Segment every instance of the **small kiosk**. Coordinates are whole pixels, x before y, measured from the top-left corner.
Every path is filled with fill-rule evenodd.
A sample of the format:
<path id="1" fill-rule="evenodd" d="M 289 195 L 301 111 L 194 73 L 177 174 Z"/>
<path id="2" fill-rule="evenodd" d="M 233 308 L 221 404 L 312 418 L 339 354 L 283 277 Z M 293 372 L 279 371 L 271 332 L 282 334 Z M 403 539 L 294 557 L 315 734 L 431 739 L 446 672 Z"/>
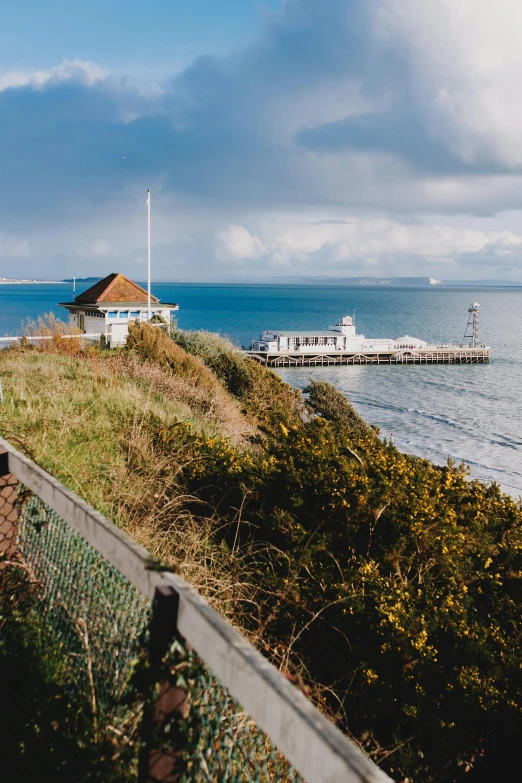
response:
<path id="1" fill-rule="evenodd" d="M 69 324 L 71 328 L 78 329 L 85 335 L 93 335 L 93 339 L 101 334 L 105 336 L 108 346 L 113 347 L 124 344 L 127 337 L 129 325 L 132 321 L 146 322 L 160 319 L 170 325 L 172 311 L 179 310 L 178 305 L 173 303 L 161 303 L 157 297 L 151 295 L 149 308 L 147 291 L 131 280 L 120 273 L 111 273 L 75 298 L 73 302 L 59 303 L 69 311 Z"/>

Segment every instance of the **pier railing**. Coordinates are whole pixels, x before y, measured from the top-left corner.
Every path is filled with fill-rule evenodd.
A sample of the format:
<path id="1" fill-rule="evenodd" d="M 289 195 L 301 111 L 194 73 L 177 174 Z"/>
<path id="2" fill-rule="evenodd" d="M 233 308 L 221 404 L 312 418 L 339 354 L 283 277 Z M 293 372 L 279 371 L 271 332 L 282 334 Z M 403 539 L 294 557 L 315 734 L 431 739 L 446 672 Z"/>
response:
<path id="1" fill-rule="evenodd" d="M 291 367 L 343 365 L 422 364 L 481 364 L 490 362 L 490 350 L 489 346 L 463 347 L 450 346 L 433 349 L 429 347 L 392 350 L 365 350 L 349 351 L 335 349 L 331 351 L 296 350 L 274 351 L 264 351 L 250 350 L 244 352 L 247 356 L 268 367 Z"/>
<path id="2" fill-rule="evenodd" d="M 135 773 L 140 783 L 165 781 L 298 783 L 383 783 L 390 780 L 357 747 L 334 727 L 295 687 L 228 623 L 180 576 L 162 568 L 149 553 L 48 473 L 0 437 L 0 580 L 11 564 L 22 564 L 39 587 L 41 621 L 75 672 L 75 687 L 87 694 L 94 716 L 110 715 L 114 726 L 118 716 L 140 754 Z"/>

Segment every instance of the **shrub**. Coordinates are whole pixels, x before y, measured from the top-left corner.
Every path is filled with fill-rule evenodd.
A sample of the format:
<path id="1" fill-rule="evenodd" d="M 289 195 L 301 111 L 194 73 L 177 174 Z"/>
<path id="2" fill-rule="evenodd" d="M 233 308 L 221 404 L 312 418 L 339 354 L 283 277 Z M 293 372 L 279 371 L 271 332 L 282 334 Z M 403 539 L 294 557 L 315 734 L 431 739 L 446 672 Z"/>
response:
<path id="1" fill-rule="evenodd" d="M 239 535 L 274 546 L 283 554 L 266 578 L 274 596 L 265 603 L 265 644 L 286 647 L 288 655 L 304 662 L 314 682 L 325 688 L 325 703 L 343 729 L 360 738 L 368 752 L 394 776 L 426 781 L 487 780 L 502 759 L 514 758 L 513 736 L 522 731 L 522 681 L 520 677 L 522 574 L 522 508 L 496 486 L 468 480 L 466 469 L 449 463 L 444 469 L 402 453 L 385 444 L 338 399 L 336 390 L 315 386 L 310 405 L 323 414 L 271 432 L 260 454 L 243 458 L 216 441 L 202 443 L 204 459 L 186 473 L 188 486 L 232 523 L 240 503 L 244 525 Z M 280 598 L 287 580 L 285 602 Z"/>
<path id="2" fill-rule="evenodd" d="M 35 319 L 27 319 L 23 325 L 23 335 L 20 347 L 25 350 L 31 345 L 41 352 L 60 353 L 72 356 L 77 356 L 85 349 L 80 338 L 80 331 L 58 318 L 52 313 L 47 313 Z M 31 342 L 26 338 L 36 336 L 43 336 L 50 339 Z M 63 336 L 77 333 L 78 337 L 65 337 Z"/>
<path id="3" fill-rule="evenodd" d="M 281 667 L 303 666 L 310 674 L 310 691 L 341 728 L 357 738 L 369 754 L 396 778 L 441 783 L 488 781 L 516 762 L 517 738 L 522 732 L 522 680 L 520 673 L 522 578 L 522 507 L 494 486 L 469 480 L 466 469 L 450 463 L 444 468 L 402 453 L 376 436 L 341 394 L 327 384 L 311 382 L 307 403 L 268 369 L 258 366 L 216 335 L 174 332 L 174 342 L 157 327 L 131 327 L 128 352 L 112 357 L 90 357 L 91 387 L 86 381 L 84 354 L 78 359 L 2 353 L 4 378 L 11 377 L 1 421 L 21 433 L 45 455 L 46 465 L 74 481 L 73 488 L 100 505 L 108 500 L 118 519 L 127 520 L 127 529 L 171 562 L 181 548 L 180 561 L 201 588 L 260 643 Z M 211 417 L 232 390 L 252 421 L 259 422 L 265 432 L 253 449 L 238 448 L 230 439 L 174 417 L 171 409 L 149 408 L 155 398 L 150 390 L 139 397 L 132 381 L 153 382 L 169 395 L 177 378 L 217 403 L 208 406 Z M 96 427 L 87 426 L 86 416 L 96 410 Z M 61 365 L 67 384 L 54 377 Z M 73 389 L 82 397 L 74 404 Z"/>
<path id="4" fill-rule="evenodd" d="M 326 382 L 315 380 L 311 380 L 308 387 L 304 389 L 304 393 L 308 395 L 308 405 L 314 413 L 337 425 L 342 427 L 357 435 L 376 437 L 375 429 L 368 425 L 364 420 L 355 410 L 347 398 L 330 384 Z"/>
<path id="5" fill-rule="evenodd" d="M 272 431 L 281 424 L 290 425 L 297 423 L 300 419 L 304 409 L 301 395 L 284 382 L 274 373 L 262 367 L 258 363 L 242 354 L 230 341 L 215 334 L 203 331 L 195 332 L 186 332 L 176 328 L 171 331 L 172 339 L 190 353 L 200 358 L 220 379 L 230 393 L 240 400 L 245 410 L 255 421 L 257 425 L 266 431 Z"/>
<path id="6" fill-rule="evenodd" d="M 134 352 L 143 359 L 149 360 L 163 368 L 167 368 L 183 377 L 188 378 L 199 386 L 210 390 L 216 387 L 216 379 L 200 360 L 190 355 L 177 344 L 159 327 L 140 323 L 136 321 L 129 325 L 129 330 L 126 345 L 127 349 Z"/>

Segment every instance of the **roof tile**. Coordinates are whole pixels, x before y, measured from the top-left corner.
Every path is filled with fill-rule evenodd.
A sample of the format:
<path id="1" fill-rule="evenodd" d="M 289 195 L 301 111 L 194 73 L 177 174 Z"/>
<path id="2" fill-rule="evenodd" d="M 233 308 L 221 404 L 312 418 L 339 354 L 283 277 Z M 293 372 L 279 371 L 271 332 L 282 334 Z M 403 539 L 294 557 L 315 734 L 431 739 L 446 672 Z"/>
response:
<path id="1" fill-rule="evenodd" d="M 147 291 L 131 280 L 120 273 L 112 273 L 107 276 L 76 297 L 75 302 L 82 303 L 110 302 L 131 303 L 147 303 Z M 158 303 L 159 299 L 151 294 L 151 302 Z"/>

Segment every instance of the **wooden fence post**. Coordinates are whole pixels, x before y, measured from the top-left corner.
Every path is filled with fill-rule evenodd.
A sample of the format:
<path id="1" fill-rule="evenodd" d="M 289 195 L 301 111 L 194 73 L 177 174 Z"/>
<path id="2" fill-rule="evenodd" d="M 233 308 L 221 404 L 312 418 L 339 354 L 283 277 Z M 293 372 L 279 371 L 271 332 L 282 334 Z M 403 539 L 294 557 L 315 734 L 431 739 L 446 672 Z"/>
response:
<path id="1" fill-rule="evenodd" d="M 2 566 L 1 560 L 11 558 L 14 552 L 16 543 L 18 516 L 19 516 L 17 505 L 18 494 L 17 491 L 17 479 L 9 471 L 9 458 L 8 453 L 4 448 L 0 447 L 0 570 Z"/>
<path id="2" fill-rule="evenodd" d="M 182 747 L 162 748 L 161 737 L 161 728 L 166 721 L 187 716 L 188 698 L 186 689 L 174 685 L 168 680 L 164 667 L 164 660 L 170 645 L 177 636 L 177 617 L 179 605 L 179 595 L 171 586 L 158 586 L 154 596 L 150 629 L 149 654 L 149 664 L 146 671 L 145 694 L 145 704 L 142 731 L 143 744 L 139 767 L 138 783 L 177 783 L 182 772 L 181 761 Z"/>

